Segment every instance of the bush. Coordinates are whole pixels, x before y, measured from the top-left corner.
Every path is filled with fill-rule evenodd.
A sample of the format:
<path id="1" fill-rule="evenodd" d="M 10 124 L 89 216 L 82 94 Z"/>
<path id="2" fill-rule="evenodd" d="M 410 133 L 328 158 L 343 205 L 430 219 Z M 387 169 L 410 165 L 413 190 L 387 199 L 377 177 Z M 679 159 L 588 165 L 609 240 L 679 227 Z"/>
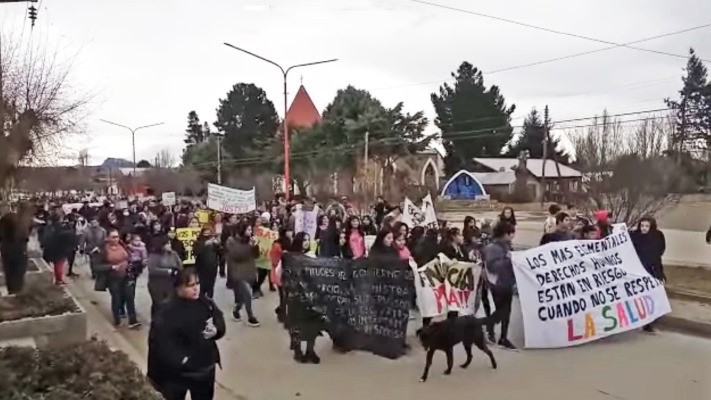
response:
<path id="1" fill-rule="evenodd" d="M 0 399 L 7 400 L 78 400 L 82 399 L 103 400 L 159 400 L 163 398 L 150 385 L 135 364 L 131 362 L 124 353 L 111 350 L 105 342 L 94 339 L 78 345 L 74 345 L 62 348 L 41 350 L 32 348 L 16 347 L 0 348 Z"/>
<path id="2" fill-rule="evenodd" d="M 38 285 L 27 287 L 22 293 L 12 296 L 0 297 L 0 323 L 7 321 L 11 321 L 31 317 L 52 316 L 79 311 L 79 310 L 73 299 L 60 287 L 52 285 Z"/>

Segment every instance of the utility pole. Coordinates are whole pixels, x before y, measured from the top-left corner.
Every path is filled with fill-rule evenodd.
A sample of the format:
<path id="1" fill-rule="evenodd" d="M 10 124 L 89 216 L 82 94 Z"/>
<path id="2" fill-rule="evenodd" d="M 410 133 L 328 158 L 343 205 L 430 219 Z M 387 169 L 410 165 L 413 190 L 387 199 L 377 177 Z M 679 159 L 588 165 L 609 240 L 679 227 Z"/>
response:
<path id="1" fill-rule="evenodd" d="M 544 109 L 544 125 L 545 133 L 548 143 L 552 143 L 550 136 L 550 131 L 551 127 L 548 104 Z M 553 149 L 552 160 L 554 163 L 556 168 L 557 176 L 556 188 L 561 188 L 561 175 L 559 159 L 555 149 Z M 562 191 L 567 193 L 567 181 L 566 184 Z"/>
<path id="2" fill-rule="evenodd" d="M 369 168 L 368 170 L 369 142 L 369 131 L 366 131 L 365 135 L 364 152 L 364 172 L 362 175 L 365 179 L 364 191 L 367 195 L 367 186 L 368 172 Z M 367 202 L 367 198 L 366 196 L 366 200 Z"/>
<path id="3" fill-rule="evenodd" d="M 222 184 L 221 169 L 221 136 L 223 135 L 217 134 L 216 133 L 217 141 L 217 184 L 220 185 Z"/>
<path id="4" fill-rule="evenodd" d="M 547 191 L 546 182 L 546 164 L 548 153 L 547 155 L 548 149 L 548 131 L 547 126 L 544 122 L 543 133 L 543 138 L 542 142 L 543 150 L 542 172 L 541 181 L 542 186 L 541 207 L 544 204 Z"/>
<path id="5" fill-rule="evenodd" d="M 334 62 L 339 59 L 332 59 L 306 63 L 294 65 L 284 69 L 280 64 L 251 52 L 228 43 L 224 43 L 224 45 L 259 59 L 277 67 L 282 72 L 283 78 L 284 113 L 283 120 L 284 148 L 284 164 L 285 200 L 288 201 L 290 197 L 290 176 L 289 161 L 290 157 L 289 136 L 287 121 L 288 103 L 287 80 L 289 72 L 294 69 L 297 68 Z"/>

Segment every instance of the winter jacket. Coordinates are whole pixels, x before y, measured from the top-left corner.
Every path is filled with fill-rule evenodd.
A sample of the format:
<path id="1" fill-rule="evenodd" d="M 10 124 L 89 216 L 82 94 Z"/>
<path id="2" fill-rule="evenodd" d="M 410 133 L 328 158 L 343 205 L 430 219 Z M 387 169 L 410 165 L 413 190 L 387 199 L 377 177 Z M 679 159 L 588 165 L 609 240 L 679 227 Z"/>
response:
<path id="1" fill-rule="evenodd" d="M 182 268 L 182 261 L 176 252 L 171 251 L 165 252 L 160 253 L 150 254 L 147 264 L 148 270 L 148 287 L 151 292 L 155 291 L 170 292 L 173 287 L 173 277 L 176 272 Z"/>
<path id="2" fill-rule="evenodd" d="M 216 240 L 200 238 L 193 244 L 193 253 L 195 257 L 195 267 L 200 276 L 212 276 L 216 275 L 219 261 L 218 258 L 218 248 L 219 244 Z"/>
<path id="3" fill-rule="evenodd" d="M 259 257 L 259 250 L 258 246 L 251 246 L 250 244 L 242 242 L 235 237 L 230 237 L 226 243 L 226 256 L 228 275 L 228 279 L 232 282 L 239 280 L 255 281 L 256 277 L 256 258 Z"/>
<path id="4" fill-rule="evenodd" d="M 45 233 L 44 258 L 50 262 L 56 262 L 62 260 L 67 260 L 72 253 L 77 249 L 77 239 L 74 228 L 69 223 L 54 223 Z"/>
<path id="5" fill-rule="evenodd" d="M 128 252 L 124 246 L 120 245 L 126 253 L 126 257 L 124 261 L 119 264 L 120 268 L 116 269 L 112 269 L 112 263 L 109 262 L 107 256 L 107 249 L 109 245 L 105 244 L 101 249 L 97 258 L 97 263 L 94 269 L 95 272 L 101 274 L 108 274 L 109 279 L 119 279 L 123 278 L 127 276 L 127 271 L 129 260 Z"/>
<path id="6" fill-rule="evenodd" d="M 151 324 L 148 341 L 149 345 L 147 376 L 158 387 L 164 387 L 166 382 L 205 378 L 211 374 L 216 365 L 220 365 L 220 354 L 216 341 L 225 336 L 226 328 L 224 317 L 222 313 L 212 300 L 202 297 L 196 300 L 191 300 L 175 297 L 170 300 L 157 314 Z M 203 334 L 208 324 L 213 325 L 216 330 L 215 336 L 206 339 Z"/>
<path id="7" fill-rule="evenodd" d="M 515 283 L 515 279 L 513 269 L 510 252 L 511 250 L 511 243 L 500 240 L 495 240 L 484 248 L 482 255 L 488 282 L 494 286 L 503 289 L 512 289 Z"/>
<path id="8" fill-rule="evenodd" d="M 95 249 L 99 249 L 103 246 L 106 241 L 107 233 L 105 229 L 99 226 L 93 227 L 89 226 L 84 233 L 82 246 L 83 245 L 88 253 L 90 253 Z"/>
<path id="9" fill-rule="evenodd" d="M 171 248 L 173 251 L 177 253 L 181 260 L 185 259 L 187 255 L 187 253 L 184 245 L 182 241 L 181 241 L 176 238 L 172 238 L 174 239 L 170 239 Z"/>
<path id="10" fill-rule="evenodd" d="M 654 277 L 661 280 L 666 278 L 663 270 L 662 257 L 665 251 L 666 246 L 664 234 L 658 230 L 650 230 L 647 234 L 643 234 L 638 230 L 630 232 L 631 239 L 640 260 L 642 264 L 649 274 Z"/>
<path id="11" fill-rule="evenodd" d="M 541 239 L 540 245 L 544 245 L 548 243 L 566 241 L 576 239 L 573 233 L 566 231 L 555 230 L 554 232 L 544 234 Z"/>
<path id="12" fill-rule="evenodd" d="M 136 243 L 132 242 L 128 244 L 127 248 L 129 256 L 129 262 L 134 263 L 144 263 L 147 261 L 148 255 L 146 247 L 143 242 Z"/>

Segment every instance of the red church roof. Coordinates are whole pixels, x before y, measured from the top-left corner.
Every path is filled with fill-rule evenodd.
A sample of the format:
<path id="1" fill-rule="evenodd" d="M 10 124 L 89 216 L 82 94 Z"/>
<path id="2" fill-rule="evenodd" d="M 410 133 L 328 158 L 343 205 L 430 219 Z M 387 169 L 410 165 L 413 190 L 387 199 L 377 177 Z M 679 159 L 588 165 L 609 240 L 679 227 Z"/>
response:
<path id="1" fill-rule="evenodd" d="M 321 116 L 310 97 L 303 85 L 301 85 L 287 112 L 286 119 L 287 123 L 290 128 L 305 127 L 310 127 L 321 121 Z"/>

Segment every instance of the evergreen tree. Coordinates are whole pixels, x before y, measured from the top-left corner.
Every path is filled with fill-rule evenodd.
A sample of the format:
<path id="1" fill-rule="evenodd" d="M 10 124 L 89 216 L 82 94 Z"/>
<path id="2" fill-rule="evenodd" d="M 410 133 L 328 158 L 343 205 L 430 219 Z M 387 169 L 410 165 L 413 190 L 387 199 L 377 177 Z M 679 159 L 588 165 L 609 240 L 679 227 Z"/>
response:
<path id="1" fill-rule="evenodd" d="M 484 83 L 482 72 L 467 62 L 463 62 L 452 76 L 455 80 L 453 87 L 446 83 L 439 88 L 439 93 L 433 93 L 431 97 L 437 116 L 435 123 L 441 131 L 442 142 L 447 152 L 445 159 L 445 169 L 448 174 L 471 167 L 473 157 L 496 157 L 501 155 L 502 150 L 512 139 L 513 131 L 510 122 L 515 105 L 507 106 L 505 100 L 498 87 L 494 85 L 487 89 Z"/>
<path id="2" fill-rule="evenodd" d="M 186 129 L 186 137 L 184 141 L 188 146 L 200 143 L 206 139 L 205 132 L 199 118 L 198 114 L 194 111 L 190 111 L 188 115 L 188 125 Z"/>
<path id="3" fill-rule="evenodd" d="M 708 70 L 692 48 L 682 78 L 683 86 L 679 93 L 679 100 L 665 99 L 666 105 L 675 112 L 675 129 L 671 139 L 672 148 L 678 157 L 700 143 L 711 149 L 711 87 L 708 82 Z"/>
<path id="4" fill-rule="evenodd" d="M 543 119 L 535 107 L 531 111 L 525 119 L 523 125 L 522 133 L 515 141 L 507 153 L 509 157 L 518 157 L 522 151 L 528 151 L 529 158 L 534 159 L 543 159 L 543 143 L 547 124 L 548 134 L 547 158 L 566 164 L 568 163 L 568 156 L 562 151 L 558 149 L 560 144 L 560 139 L 553 136 L 550 131 L 552 126 L 548 112 L 548 105 L 546 107 Z"/>
<path id="5" fill-rule="evenodd" d="M 223 147 L 228 153 L 237 158 L 253 157 L 262 154 L 272 144 L 280 126 L 280 119 L 277 114 L 274 105 L 268 98 L 264 90 L 253 84 L 239 83 L 234 86 L 224 99 L 220 99 L 220 104 L 217 110 L 217 121 L 213 124 L 220 132 L 224 134 Z"/>

